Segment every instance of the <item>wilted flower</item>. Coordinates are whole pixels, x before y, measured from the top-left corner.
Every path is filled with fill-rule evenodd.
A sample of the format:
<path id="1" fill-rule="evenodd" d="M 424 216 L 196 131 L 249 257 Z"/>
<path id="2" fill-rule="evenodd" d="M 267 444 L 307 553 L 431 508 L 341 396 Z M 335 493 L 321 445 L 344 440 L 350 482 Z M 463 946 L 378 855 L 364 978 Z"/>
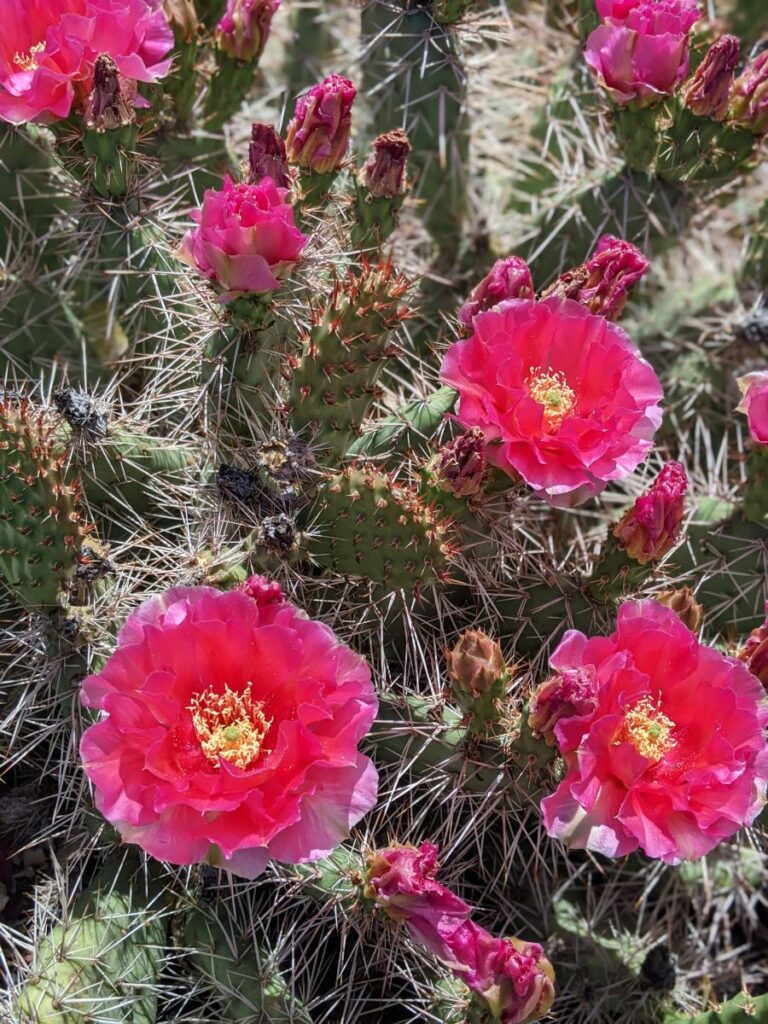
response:
<path id="1" fill-rule="evenodd" d="M 597 704 L 597 680 L 591 665 L 583 668 L 568 669 L 551 677 L 538 686 L 531 697 L 529 715 L 529 723 L 532 730 L 544 739 L 547 745 L 565 750 L 572 749 L 570 734 L 575 728 L 579 736 L 583 721 L 589 720 Z"/>
<path id="2" fill-rule="evenodd" d="M 272 20 L 282 0 L 227 0 L 226 10 L 215 31 L 215 41 L 219 49 L 230 57 L 243 62 L 257 61 L 265 48 L 270 32 Z"/>
<path id="3" fill-rule="evenodd" d="M 460 392 L 456 418 L 464 428 L 479 427 L 487 438 L 486 456 L 491 463 L 516 479 L 518 474 L 541 496 L 554 505 L 575 505 L 600 492 L 608 482 L 630 474 L 648 453 L 661 418 L 660 400 L 663 394 L 656 375 L 621 329 L 572 300 L 552 298 L 541 301 L 511 300 L 474 318 L 472 337 L 453 344 L 446 353 L 441 370 L 442 381 Z"/>
<path id="4" fill-rule="evenodd" d="M 96 806 L 128 843 L 136 843 L 151 856 L 177 864 L 213 863 L 250 878 L 260 873 L 270 858 L 293 863 L 315 860 L 329 853 L 376 801 L 377 776 L 373 764 L 356 749 L 375 717 L 377 704 L 366 661 L 338 641 L 329 627 L 307 618 L 286 600 L 262 600 L 269 587 L 251 579 L 247 589 L 258 592 L 255 601 L 243 589 L 225 593 L 209 587 L 176 588 L 139 606 L 129 617 L 118 636 L 117 648 L 101 671 L 83 681 L 82 703 L 105 714 L 84 732 L 80 749 L 85 771 L 93 785 Z"/>
<path id="5" fill-rule="evenodd" d="M 685 105 L 696 115 L 708 117 L 717 121 L 723 121 L 727 111 L 730 91 L 733 83 L 740 53 L 740 43 L 737 37 L 725 34 L 712 45 L 690 79 L 686 84 L 683 91 Z"/>
<path id="6" fill-rule="evenodd" d="M 768 603 L 766 603 L 766 622 L 752 631 L 746 642 L 739 652 L 738 657 L 759 680 L 768 693 Z"/>
<path id="7" fill-rule="evenodd" d="M 452 933 L 448 945 L 454 961 L 451 965 L 455 976 L 464 982 L 483 1004 L 491 1019 L 507 1024 L 523 1024 L 537 1020 L 548 1012 L 554 1000 L 554 972 L 540 945 L 516 939 L 496 938 L 472 921 L 466 921 Z"/>
<path id="8" fill-rule="evenodd" d="M 748 63 L 741 74 L 734 82 L 731 91 L 728 112 L 728 119 L 738 126 L 760 135 L 768 133 L 768 50 L 764 50 Z"/>
<path id="9" fill-rule="evenodd" d="M 687 76 L 689 65 L 689 31 L 700 15 L 697 0 L 597 0 L 597 10 L 604 22 L 589 35 L 585 51 L 585 59 L 593 74 L 618 105 L 649 106 L 675 91 L 678 85 Z"/>
<path id="10" fill-rule="evenodd" d="M 192 217 L 199 225 L 187 233 L 182 242 L 180 256 L 208 279 L 215 282 L 224 291 L 219 300 L 225 303 L 243 293 L 263 293 L 276 289 L 298 260 L 307 242 L 307 237 L 295 226 L 293 207 L 285 201 L 287 190 L 276 186 L 272 178 L 265 178 L 257 184 L 242 183 L 236 184 L 227 175 L 220 190 L 206 190 L 201 211 L 194 211 Z"/>
<path id="11" fill-rule="evenodd" d="M 505 300 L 519 298 L 534 298 L 534 287 L 530 269 L 524 260 L 516 256 L 512 256 L 496 261 L 488 274 L 471 292 L 469 296 L 458 312 L 458 319 L 466 328 L 471 328 L 474 317 L 481 312 L 491 309 Z"/>
<path id="12" fill-rule="evenodd" d="M 675 612 L 686 627 L 695 633 L 699 633 L 704 615 L 704 608 L 695 598 L 692 589 L 686 586 L 678 589 L 664 591 L 655 595 L 655 600 L 659 603 Z"/>
<path id="13" fill-rule="evenodd" d="M 480 492 L 486 476 L 485 439 L 483 432 L 478 428 L 472 428 L 460 436 L 442 447 L 433 460 L 432 467 L 435 474 L 437 484 L 441 489 L 458 497 L 469 497 Z"/>
<path id="14" fill-rule="evenodd" d="M 266 177 L 271 178 L 279 188 L 290 188 L 291 178 L 287 160 L 285 143 L 272 125 L 257 123 L 253 123 L 249 148 L 249 184 L 257 185 Z"/>
<path id="15" fill-rule="evenodd" d="M 607 235 L 600 239 L 593 254 L 584 265 L 565 272 L 543 293 L 543 297 L 556 296 L 573 299 L 586 306 L 592 312 L 612 321 L 619 319 L 624 307 L 630 290 L 646 272 L 650 264 L 639 249 L 631 243 Z"/>
<path id="16" fill-rule="evenodd" d="M 360 181 L 364 188 L 374 197 L 392 199 L 404 194 L 407 190 L 407 161 L 412 147 L 405 132 L 397 129 L 380 135 L 374 140 L 372 152 L 367 158 L 360 173 Z"/>
<path id="17" fill-rule="evenodd" d="M 74 106 L 81 106 L 92 89 L 95 62 L 101 54 L 111 58 L 123 78 L 137 82 L 153 82 L 167 74 L 171 64 L 169 53 L 174 43 L 173 34 L 164 16 L 160 0 L 7 0 L 4 11 L 2 56 L 0 60 L 0 119 L 14 123 L 35 122 L 45 123 L 67 117 Z M 134 94 L 137 105 L 142 101 Z"/>
<path id="18" fill-rule="evenodd" d="M 768 723 L 768 702 L 758 679 L 741 663 L 701 644 L 674 612 L 653 600 L 624 603 L 619 612 L 616 630 L 610 637 L 588 638 L 578 631 L 568 631 L 549 662 L 556 672 L 591 670 L 597 679 L 597 703 L 592 715 L 568 722 L 568 745 L 559 747 L 569 770 L 555 793 L 541 802 L 546 830 L 573 848 L 586 848 L 614 858 L 641 848 L 646 854 L 670 864 L 701 857 L 755 819 L 764 804 L 768 767 L 765 727 Z M 558 739 L 567 720 L 559 720 Z"/>
<path id="19" fill-rule="evenodd" d="M 126 101 L 122 93 L 117 66 L 111 58 L 102 54 L 96 61 L 94 69 L 93 89 L 85 107 L 85 118 L 88 125 L 100 131 L 107 131 L 130 124 L 135 119 L 134 110 Z"/>
<path id="20" fill-rule="evenodd" d="M 746 374 L 736 380 L 743 395 L 738 410 L 747 416 L 749 430 L 752 438 L 757 444 L 763 445 L 768 444 L 768 371 L 760 371 Z"/>
<path id="21" fill-rule="evenodd" d="M 670 462 L 665 465 L 648 491 L 639 498 L 613 529 L 613 534 L 630 557 L 641 564 L 660 559 L 676 544 L 684 515 L 684 505 L 688 482 L 684 468 L 678 462 Z"/>
<path id="22" fill-rule="evenodd" d="M 290 161 L 304 169 L 323 174 L 337 170 L 341 165 L 347 151 L 351 128 L 351 112 L 356 93 L 356 89 L 350 80 L 334 72 L 297 101 L 294 116 L 288 127 L 286 145 Z"/>

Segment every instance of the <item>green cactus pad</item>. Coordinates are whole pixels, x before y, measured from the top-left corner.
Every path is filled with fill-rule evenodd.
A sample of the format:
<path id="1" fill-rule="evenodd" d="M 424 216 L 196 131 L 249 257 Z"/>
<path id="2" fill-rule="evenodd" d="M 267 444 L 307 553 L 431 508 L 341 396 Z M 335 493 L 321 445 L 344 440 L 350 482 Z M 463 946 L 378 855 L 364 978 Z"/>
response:
<path id="1" fill-rule="evenodd" d="M 719 1009 L 692 1016 L 684 1015 L 668 1012 L 663 1019 L 663 1024 L 768 1024 L 768 995 L 762 995 L 751 997 L 740 994 L 721 1005 Z"/>

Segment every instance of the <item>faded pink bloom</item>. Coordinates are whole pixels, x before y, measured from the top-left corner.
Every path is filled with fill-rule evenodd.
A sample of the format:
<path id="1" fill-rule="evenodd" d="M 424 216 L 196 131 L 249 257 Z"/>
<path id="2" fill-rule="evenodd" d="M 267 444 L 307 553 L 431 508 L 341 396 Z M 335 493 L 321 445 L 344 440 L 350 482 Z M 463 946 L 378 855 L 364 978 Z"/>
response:
<path id="1" fill-rule="evenodd" d="M 455 976 L 464 982 L 482 1003 L 492 1019 L 507 1024 L 523 1024 L 537 1020 L 548 1012 L 554 1000 L 554 972 L 540 945 L 516 939 L 496 938 L 472 921 L 466 921 L 453 931 L 448 942 L 448 947 L 453 959 L 451 966 Z"/>
<path id="2" fill-rule="evenodd" d="M 735 80 L 731 91 L 728 113 L 728 118 L 736 125 L 760 135 L 768 133 L 768 50 L 764 50 L 745 66 L 743 73 Z"/>
<path id="3" fill-rule="evenodd" d="M 249 148 L 249 184 L 257 185 L 266 177 L 271 178 L 279 188 L 291 188 L 291 177 L 288 165 L 285 143 L 272 125 L 253 123 Z"/>
<path id="4" fill-rule="evenodd" d="M 543 738 L 548 745 L 564 751 L 574 748 L 580 737 L 584 722 L 589 720 L 597 705 L 597 680 L 591 665 L 584 668 L 568 669 L 551 677 L 537 687 L 532 696 L 530 704 L 529 723 L 532 730 Z M 572 740 L 575 732 L 576 743 Z"/>
<path id="5" fill-rule="evenodd" d="M 724 35 L 713 43 L 691 78 L 686 84 L 683 91 L 685 105 L 697 116 L 704 116 L 719 121 L 723 120 L 727 112 L 729 97 L 740 55 L 740 41 L 736 36 Z"/>
<path id="6" fill-rule="evenodd" d="M 565 272 L 543 293 L 542 297 L 556 296 L 573 299 L 584 305 L 592 312 L 612 321 L 617 320 L 623 311 L 630 290 L 647 271 L 650 264 L 639 249 L 631 243 L 608 235 L 600 239 L 593 254 L 585 264 Z"/>
<path id="7" fill-rule="evenodd" d="M 208 279 L 215 282 L 223 291 L 218 300 L 224 304 L 240 294 L 269 292 L 279 287 L 280 281 L 289 275 L 306 245 L 307 237 L 294 225 L 294 208 L 285 201 L 287 189 L 277 187 L 274 181 L 266 176 L 259 184 L 236 183 L 226 176 L 221 190 L 209 190 L 205 192 L 201 210 L 191 213 L 198 226 L 187 233 L 182 242 L 180 256 Z"/>
<path id="8" fill-rule="evenodd" d="M 530 269 L 524 260 L 516 256 L 510 256 L 496 261 L 488 274 L 474 288 L 458 312 L 458 319 L 466 328 L 471 329 L 473 320 L 477 314 L 495 307 L 505 300 L 520 298 L 534 298 L 534 287 Z"/>
<path id="9" fill-rule="evenodd" d="M 665 465 L 647 492 L 638 498 L 613 529 L 613 534 L 631 558 L 641 564 L 660 559 L 676 544 L 684 515 L 685 499 L 688 482 L 684 467 L 673 460 Z"/>
<path id="10" fill-rule="evenodd" d="M 768 603 L 766 603 L 766 622 L 752 631 L 745 644 L 738 653 L 738 657 L 746 666 L 760 681 L 764 688 L 768 693 Z"/>
<path id="11" fill-rule="evenodd" d="M 460 393 L 456 419 L 465 428 L 478 427 L 486 434 L 488 461 L 514 478 L 519 474 L 536 493 L 554 505 L 573 506 L 601 492 L 609 481 L 624 478 L 646 457 L 661 419 L 661 387 L 655 373 L 620 328 L 569 299 L 552 298 L 541 301 L 511 300 L 474 318 L 472 337 L 453 344 L 446 353 L 441 370 L 442 380 Z"/>
<path id="12" fill-rule="evenodd" d="M 226 11 L 217 26 L 214 38 L 219 49 L 230 57 L 243 62 L 256 62 L 263 52 L 269 36 L 272 20 L 282 0 L 227 0 Z"/>
<path id="13" fill-rule="evenodd" d="M 700 15 L 697 0 L 597 0 L 597 9 L 603 21 L 588 38 L 585 51 L 585 59 L 594 76 L 617 104 L 646 107 L 673 93 L 689 71 L 689 31 Z"/>
<path id="14" fill-rule="evenodd" d="M 6 0 L 3 6 L 3 30 L 0 34 L 0 119 L 14 123 L 36 122 L 44 123 L 67 117 L 74 107 L 81 107 L 92 88 L 95 61 L 102 54 L 112 58 L 122 78 L 138 82 L 153 82 L 167 74 L 171 63 L 169 52 L 173 45 L 173 34 L 164 16 L 160 0 Z M 136 106 L 142 102 L 136 93 Z"/>
<path id="15" fill-rule="evenodd" d="M 286 142 L 289 159 L 301 168 L 322 174 L 338 170 L 347 152 L 351 128 L 351 112 L 356 93 L 355 87 L 350 80 L 334 72 L 297 101 L 294 116 L 288 127 Z"/>
<path id="16" fill-rule="evenodd" d="M 757 444 L 763 445 L 768 444 L 768 371 L 760 371 L 747 374 L 737 379 L 738 384 L 743 396 L 737 411 L 744 413 L 747 417 L 749 430 L 752 438 Z"/>
<path id="17" fill-rule="evenodd" d="M 433 464 L 437 484 L 441 489 L 458 497 L 469 497 L 479 493 L 486 477 L 485 438 L 483 432 L 477 428 L 472 428 L 460 436 L 442 447 L 435 457 Z"/>
<path id="18" fill-rule="evenodd" d="M 701 857 L 755 819 L 764 804 L 768 767 L 765 727 L 768 723 L 768 702 L 758 679 L 740 662 L 702 644 L 673 611 L 650 599 L 623 604 L 619 611 L 616 630 L 611 636 L 588 638 L 578 631 L 568 631 L 549 662 L 557 673 L 591 669 L 597 680 L 597 705 L 592 715 L 571 721 L 566 749 L 560 748 L 569 770 L 554 794 L 541 802 L 546 831 L 572 848 L 586 848 L 614 858 L 641 849 L 649 856 L 671 864 Z"/>
<path id="19" fill-rule="evenodd" d="M 450 960 L 451 955 L 447 942 L 454 930 L 469 917 L 471 907 L 435 879 L 438 868 L 438 847 L 425 841 L 418 847 L 395 845 L 377 850 L 369 858 L 365 879 L 365 895 L 376 903 L 392 920 L 405 922 L 415 938 L 441 959 Z"/>
<path id="20" fill-rule="evenodd" d="M 407 160 L 412 148 L 405 132 L 397 129 L 380 135 L 374 140 L 372 152 L 366 160 L 360 174 L 360 182 L 374 197 L 393 199 L 404 194 L 407 190 Z"/>
<path id="21" fill-rule="evenodd" d="M 309 619 L 289 602 L 253 600 L 242 589 L 224 593 L 209 587 L 176 588 L 139 606 L 129 617 L 118 636 L 117 648 L 101 671 L 85 679 L 81 696 L 85 706 L 103 711 L 103 718 L 84 732 L 80 748 L 84 769 L 92 784 L 97 808 L 116 827 L 125 842 L 137 844 L 151 856 L 177 864 L 212 863 L 249 878 L 258 875 L 270 858 L 292 863 L 315 860 L 329 853 L 376 802 L 377 774 L 370 760 L 356 749 L 375 718 L 377 703 L 366 661 L 338 641 L 329 627 Z"/>

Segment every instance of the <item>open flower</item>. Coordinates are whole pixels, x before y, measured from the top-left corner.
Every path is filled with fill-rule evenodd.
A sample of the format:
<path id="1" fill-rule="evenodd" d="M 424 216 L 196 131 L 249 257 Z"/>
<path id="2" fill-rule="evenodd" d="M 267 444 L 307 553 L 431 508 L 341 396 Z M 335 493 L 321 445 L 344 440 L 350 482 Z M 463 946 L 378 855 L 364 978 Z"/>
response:
<path id="1" fill-rule="evenodd" d="M 338 641 L 329 627 L 308 618 L 264 584 L 224 593 L 209 587 L 177 588 L 148 601 L 131 614 L 119 634 L 117 648 L 102 670 L 84 680 L 82 702 L 105 713 L 103 718 L 84 732 L 80 749 L 85 771 L 93 785 L 96 807 L 118 829 L 124 841 L 137 844 L 152 856 L 178 864 L 213 863 L 250 878 L 260 873 L 269 858 L 295 863 L 321 858 L 348 836 L 350 828 L 376 803 L 377 774 L 370 760 L 356 749 L 375 717 L 377 706 L 367 662 Z"/>
<path id="2" fill-rule="evenodd" d="M 592 32 L 586 43 L 585 58 L 592 73 L 617 104 L 646 107 L 674 92 L 689 70 L 689 31 L 700 15 L 697 0 L 597 0 L 597 9 L 604 22 Z"/>
<path id="3" fill-rule="evenodd" d="M 37 122 L 44 123 L 67 117 L 74 106 L 82 105 L 92 87 L 95 61 L 102 54 L 111 58 L 122 77 L 137 82 L 153 82 L 167 74 L 171 63 L 169 52 L 173 45 L 173 33 L 165 18 L 160 0 L 8 0 L 3 7 L 4 22 L 0 42 L 0 119 L 15 123 Z"/>
<path id="4" fill-rule="evenodd" d="M 661 386 L 651 366 L 644 361 L 623 330 L 573 300 L 554 298 L 538 301 L 517 299 L 474 317 L 472 336 L 449 347 L 441 371 L 443 381 L 459 392 L 457 419 L 464 428 L 478 427 L 486 434 L 488 461 L 513 477 L 519 475 L 541 496 L 554 505 L 575 505 L 600 492 L 608 482 L 629 475 L 647 455 L 661 419 Z"/>
<path id="5" fill-rule="evenodd" d="M 744 397 L 737 409 L 746 415 L 749 429 L 752 438 L 758 445 L 768 445 L 768 371 L 761 371 L 746 374 L 736 380 Z"/>
<path id="6" fill-rule="evenodd" d="M 306 245 L 307 237 L 295 226 L 293 207 L 284 200 L 289 190 L 277 186 L 272 178 L 266 177 L 257 183 L 234 183 L 227 175 L 220 190 L 206 190 L 201 210 L 191 214 L 198 226 L 188 232 L 182 242 L 180 256 L 208 279 L 213 281 L 224 291 L 219 300 L 224 303 L 241 294 L 269 292 L 279 287 L 279 282 L 290 273 Z"/>
<path id="7" fill-rule="evenodd" d="M 700 857 L 755 819 L 765 801 L 768 761 L 765 728 L 768 723 L 768 703 L 759 680 L 740 662 L 702 644 L 673 611 L 650 599 L 624 604 L 619 611 L 616 631 L 610 636 L 589 638 L 577 631 L 569 631 L 551 658 L 551 665 L 559 674 L 580 671 L 594 675 L 595 710 L 573 719 L 560 719 L 555 734 L 568 771 L 555 793 L 541 802 L 546 831 L 574 848 L 586 848 L 615 858 L 638 849 L 669 864 Z"/>

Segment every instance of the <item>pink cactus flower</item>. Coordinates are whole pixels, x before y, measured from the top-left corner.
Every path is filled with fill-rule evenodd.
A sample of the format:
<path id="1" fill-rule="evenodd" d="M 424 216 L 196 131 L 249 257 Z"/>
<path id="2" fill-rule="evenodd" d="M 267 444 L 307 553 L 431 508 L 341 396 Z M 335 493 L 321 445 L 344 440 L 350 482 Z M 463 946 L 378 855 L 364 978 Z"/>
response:
<path id="1" fill-rule="evenodd" d="M 80 748 L 84 769 L 92 784 L 97 808 L 116 827 L 125 842 L 137 844 L 152 856 L 178 865 L 207 861 L 249 878 L 258 875 L 270 858 L 292 863 L 316 860 L 329 853 L 376 803 L 377 775 L 371 761 L 356 749 L 375 718 L 377 703 L 366 661 L 338 641 L 329 627 L 308 619 L 287 600 L 254 600 L 243 589 L 225 593 L 209 587 L 176 588 L 139 606 L 129 617 L 118 636 L 117 648 L 102 670 L 83 681 L 82 703 L 103 712 L 103 718 L 84 732 Z M 262 598 L 270 593 L 266 584 L 256 589 Z"/>
<path id="2" fill-rule="evenodd" d="M 507 1024 L 521 1024 L 537 1020 L 548 1012 L 554 1000 L 554 972 L 540 945 L 516 939 L 496 938 L 472 921 L 467 921 L 452 932 L 448 945 L 453 961 L 451 965 L 455 976 L 464 982 L 482 1003 L 492 1019 Z"/>
<path id="3" fill-rule="evenodd" d="M 573 720 L 561 749 L 568 771 L 555 793 L 541 802 L 546 830 L 572 848 L 586 848 L 614 858 L 638 850 L 670 864 L 701 857 L 755 819 L 765 802 L 768 762 L 765 728 L 768 723 L 768 702 L 760 682 L 742 663 L 700 643 L 674 611 L 652 600 L 624 603 L 619 612 L 616 630 L 611 636 L 588 638 L 577 631 L 568 631 L 550 661 L 556 673 L 590 669 L 596 677 L 597 704 L 592 714 Z"/>
<path id="4" fill-rule="evenodd" d="M 505 300 L 519 298 L 533 298 L 535 293 L 531 272 L 526 262 L 517 256 L 511 256 L 496 261 L 488 274 L 474 288 L 458 312 L 458 319 L 467 329 L 471 329 L 473 320 L 477 314 L 495 307 Z"/>
<path id="5" fill-rule="evenodd" d="M 759 445 L 768 445 L 768 371 L 760 371 L 746 374 L 736 380 L 744 397 L 737 409 L 747 416 L 749 430 L 752 438 Z"/>
<path id="6" fill-rule="evenodd" d="M 320 174 L 332 172 L 339 169 L 347 152 L 351 128 L 351 112 L 356 93 L 355 87 L 350 80 L 334 72 L 297 101 L 294 116 L 288 127 L 286 142 L 289 159 L 299 167 Z"/>
<path id="7" fill-rule="evenodd" d="M 747 64 L 742 73 L 734 82 L 731 91 L 728 112 L 728 118 L 736 125 L 759 135 L 768 134 L 768 51 L 763 51 Z"/>
<path id="8" fill-rule="evenodd" d="M 365 882 L 365 895 L 376 903 L 392 920 L 405 922 L 415 939 L 444 961 L 452 958 L 447 942 L 460 923 L 468 919 L 471 907 L 435 879 L 438 868 L 438 847 L 425 841 L 418 848 L 402 845 L 395 845 L 377 850 L 369 859 Z"/>
<path id="9" fill-rule="evenodd" d="M 227 175 L 220 190 L 209 190 L 205 192 L 201 210 L 193 212 L 192 217 L 199 226 L 188 232 L 182 242 L 180 257 L 221 288 L 220 302 L 225 303 L 242 294 L 269 292 L 279 287 L 280 281 L 289 275 L 306 245 L 307 237 L 295 226 L 293 207 L 285 200 L 289 190 L 277 186 L 271 178 L 265 177 L 258 183 L 234 183 Z"/>
<path id="10" fill-rule="evenodd" d="M 627 552 L 628 556 L 641 564 L 661 559 L 677 542 L 685 510 L 684 504 L 688 481 L 684 468 L 678 462 L 669 462 L 664 467 L 648 491 L 636 500 L 613 530 L 613 534 Z"/>
<path id="11" fill-rule="evenodd" d="M 729 97 L 740 55 L 740 41 L 736 36 L 724 35 L 712 44 L 691 78 L 684 87 L 684 100 L 686 107 L 698 116 L 704 116 L 719 121 L 723 120 L 727 112 Z"/>
<path id="12" fill-rule="evenodd" d="M 174 42 L 172 31 L 165 18 L 160 0 L 7 0 L 3 7 L 3 30 L 0 34 L 0 119 L 13 123 L 45 123 L 68 117 L 73 107 L 81 107 L 92 88 L 95 61 L 102 53 L 112 59 L 122 77 L 133 82 L 151 83 L 167 75 L 171 64 L 169 54 Z M 142 102 L 136 93 L 136 106 Z"/>
<path id="13" fill-rule="evenodd" d="M 272 20 L 282 0 L 227 0 L 226 10 L 215 31 L 215 41 L 220 50 L 235 59 L 244 62 L 256 62 L 263 52 L 269 37 Z"/>
<path id="14" fill-rule="evenodd" d="M 553 505 L 573 506 L 602 491 L 608 482 L 630 474 L 646 456 L 661 420 L 661 387 L 655 373 L 621 329 L 572 300 L 551 298 L 540 301 L 514 299 L 475 317 L 472 336 L 449 347 L 441 369 L 442 381 L 459 391 L 457 419 L 464 428 L 478 427 L 486 434 L 488 461 L 516 479 L 518 473 L 535 492 Z"/>
<path id="15" fill-rule="evenodd" d="M 696 0 L 597 0 L 597 9 L 603 21 L 588 38 L 585 51 L 585 59 L 594 76 L 618 105 L 648 106 L 673 93 L 689 71 L 689 31 L 701 14 Z"/>

